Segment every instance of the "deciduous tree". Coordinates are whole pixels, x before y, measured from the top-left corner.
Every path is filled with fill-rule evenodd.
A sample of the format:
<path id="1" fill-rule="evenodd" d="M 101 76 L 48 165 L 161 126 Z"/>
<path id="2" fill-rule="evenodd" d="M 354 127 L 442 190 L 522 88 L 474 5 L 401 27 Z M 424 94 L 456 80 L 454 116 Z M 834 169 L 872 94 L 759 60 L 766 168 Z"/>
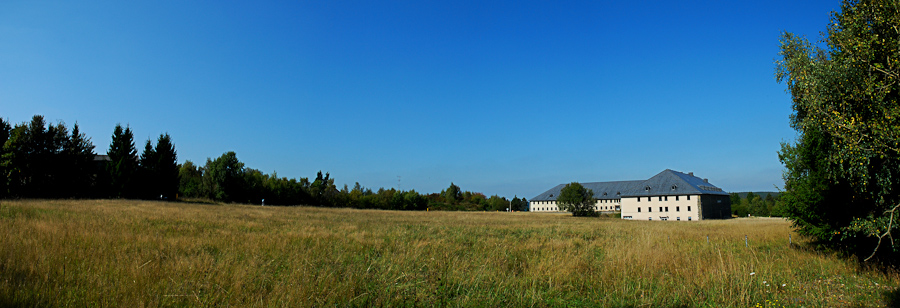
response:
<path id="1" fill-rule="evenodd" d="M 801 232 L 855 251 L 859 249 L 879 251 L 880 247 L 889 246 L 881 251 L 888 255 L 900 247 L 900 242 L 892 239 L 898 230 L 897 220 L 900 215 L 900 186 L 894 183 L 900 182 L 900 50 L 900 5 L 891 0 L 844 0 L 839 11 L 833 14 L 824 38 L 825 47 L 821 47 L 791 33 L 783 33 L 781 40 L 781 58 L 776 67 L 776 80 L 785 83 L 792 96 L 794 112 L 791 117 L 791 125 L 800 135 L 796 143 L 783 145 L 779 156 L 787 168 L 784 199 L 787 214 Z"/>
<path id="2" fill-rule="evenodd" d="M 574 216 L 597 216 L 598 214 L 595 210 L 594 206 L 595 202 L 593 198 L 593 191 L 582 186 L 580 183 L 572 182 L 564 187 L 557 198 L 560 209 L 572 212 Z"/>

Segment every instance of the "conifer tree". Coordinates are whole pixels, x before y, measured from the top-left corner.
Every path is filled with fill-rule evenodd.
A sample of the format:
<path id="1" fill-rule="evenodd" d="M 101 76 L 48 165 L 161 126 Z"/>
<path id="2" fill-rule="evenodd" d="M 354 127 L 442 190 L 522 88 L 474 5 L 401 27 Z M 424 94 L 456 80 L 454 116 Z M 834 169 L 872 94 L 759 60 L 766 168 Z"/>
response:
<path id="1" fill-rule="evenodd" d="M 165 198 L 169 200 L 175 200 L 178 191 L 179 179 L 179 167 L 177 161 L 177 154 L 169 133 L 159 135 L 155 150 L 157 160 L 155 168 L 158 182 L 159 193 Z"/>
<path id="2" fill-rule="evenodd" d="M 92 184 L 95 182 L 93 162 L 95 155 L 93 151 L 95 147 L 87 136 L 81 132 L 77 122 L 73 126 L 71 133 L 66 142 L 62 153 L 64 162 L 63 167 L 66 173 L 62 175 L 65 183 L 59 188 L 67 190 L 64 196 L 71 197 L 83 197 L 91 195 Z"/>
<path id="3" fill-rule="evenodd" d="M 135 181 L 138 184 L 140 192 L 140 197 L 144 199 L 156 199 L 160 196 L 158 176 L 157 170 L 158 156 L 152 144 L 151 140 L 148 139 L 145 144 L 144 150 L 140 156 L 139 165 L 139 174 Z"/>
<path id="4" fill-rule="evenodd" d="M 138 160 L 136 151 L 133 140 L 133 134 L 129 126 L 124 128 L 118 123 L 114 130 L 111 143 L 107 154 L 110 160 L 107 166 L 107 170 L 109 175 L 110 195 L 116 197 L 134 197 L 133 187 L 132 183 L 138 166 Z"/>

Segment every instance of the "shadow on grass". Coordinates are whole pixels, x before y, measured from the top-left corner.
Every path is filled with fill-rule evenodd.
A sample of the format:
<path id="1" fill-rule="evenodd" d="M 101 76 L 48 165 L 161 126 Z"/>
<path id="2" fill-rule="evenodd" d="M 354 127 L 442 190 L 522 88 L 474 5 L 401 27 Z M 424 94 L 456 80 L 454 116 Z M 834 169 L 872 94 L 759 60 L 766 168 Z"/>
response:
<path id="1" fill-rule="evenodd" d="M 882 295 L 885 303 L 888 307 L 900 307 L 900 288 L 896 288 L 896 289 L 889 291 L 884 291 Z"/>
<path id="2" fill-rule="evenodd" d="M 198 204 L 204 204 L 213 205 L 220 204 L 210 199 L 194 198 L 180 198 L 176 201 L 181 203 Z"/>

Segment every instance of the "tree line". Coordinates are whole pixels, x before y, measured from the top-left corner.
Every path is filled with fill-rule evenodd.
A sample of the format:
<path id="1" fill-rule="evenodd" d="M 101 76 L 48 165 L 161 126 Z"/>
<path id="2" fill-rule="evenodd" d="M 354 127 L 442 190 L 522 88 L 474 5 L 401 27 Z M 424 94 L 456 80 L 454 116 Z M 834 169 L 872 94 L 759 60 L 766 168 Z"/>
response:
<path id="1" fill-rule="evenodd" d="M 62 121 L 55 124 L 47 122 L 43 116 L 35 115 L 31 121 L 13 125 L 0 117 L 0 172 L 6 176 L 0 183 L 0 196 L 22 198 L 99 198 L 112 197 L 135 198 L 174 198 L 177 191 L 177 156 L 169 134 L 161 134 L 155 146 L 148 139 L 144 151 L 139 157 L 134 147 L 131 129 L 117 124 L 107 156 L 97 156 L 90 138 L 81 132 L 76 122 L 70 131 Z"/>
<path id="2" fill-rule="evenodd" d="M 35 115 L 31 121 L 13 125 L 0 117 L 0 172 L 6 176 L 5 181 L 0 181 L 0 197 L 25 198 L 118 198 L 175 200 L 180 199 L 197 199 L 224 202 L 273 205 L 301 205 L 399 210 L 506 210 L 527 211 L 527 200 L 516 197 L 510 200 L 495 195 L 488 197 L 481 193 L 463 191 L 453 183 L 440 193 L 420 194 L 414 190 L 380 189 L 374 191 L 357 183 L 351 189 L 346 185 L 339 189 L 330 174 L 319 171 L 315 179 L 279 177 L 277 173 L 267 174 L 259 170 L 246 167 L 237 157 L 236 152 L 227 152 L 214 159 L 207 158 L 205 164 L 200 166 L 188 160 L 178 165 L 174 142 L 168 133 L 160 134 L 155 143 L 148 139 L 139 155 L 135 145 L 133 133 L 129 126 L 115 125 L 107 155 L 96 155 L 92 141 L 81 132 L 77 123 L 69 130 L 64 123 L 48 123 L 43 116 Z"/>
<path id="3" fill-rule="evenodd" d="M 782 217 L 784 214 L 784 208 L 779 196 L 774 196 L 768 192 L 764 195 L 756 194 L 752 192 L 748 192 L 745 197 L 742 198 L 739 193 L 730 193 L 732 215 L 739 217 L 755 216 L 758 217 Z"/>

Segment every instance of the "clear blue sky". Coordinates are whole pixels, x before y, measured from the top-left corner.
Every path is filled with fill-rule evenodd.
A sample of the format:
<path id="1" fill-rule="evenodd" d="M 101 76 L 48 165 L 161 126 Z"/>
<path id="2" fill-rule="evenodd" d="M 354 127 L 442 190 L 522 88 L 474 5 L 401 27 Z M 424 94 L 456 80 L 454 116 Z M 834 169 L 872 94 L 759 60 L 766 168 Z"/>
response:
<path id="1" fill-rule="evenodd" d="M 582 2 L 478 1 L 325 1 L 6 1 L 0 2 L 0 116 L 18 124 L 36 114 L 71 125 L 76 122 L 104 154 L 116 122 L 132 126 L 140 149 L 145 141 L 167 131 L 174 139 L 180 160 L 200 163 L 232 150 L 249 167 L 289 177 L 314 177 L 317 170 L 329 171 L 339 186 L 358 182 L 367 187 L 398 187 L 427 193 L 440 191 L 453 182 L 465 190 L 530 198 L 560 183 L 646 179 L 667 168 L 699 175 L 727 191 L 772 190 L 783 185 L 777 153 L 781 141 L 792 141 L 797 134 L 789 127 L 790 97 L 773 77 L 781 30 L 818 39 L 839 1 L 586 1 Z"/>

